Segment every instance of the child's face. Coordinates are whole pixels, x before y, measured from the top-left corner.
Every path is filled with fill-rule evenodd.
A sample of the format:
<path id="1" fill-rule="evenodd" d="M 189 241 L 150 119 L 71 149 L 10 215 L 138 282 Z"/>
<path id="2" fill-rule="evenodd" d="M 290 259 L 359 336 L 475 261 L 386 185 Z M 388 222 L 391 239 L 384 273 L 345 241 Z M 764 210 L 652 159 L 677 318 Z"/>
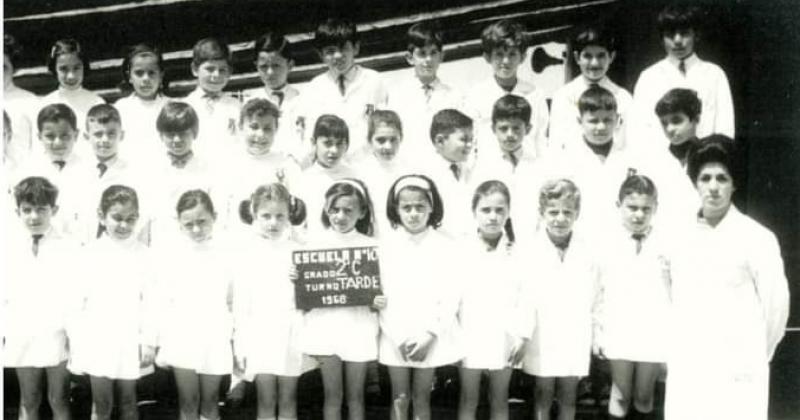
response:
<path id="1" fill-rule="evenodd" d="M 651 224 L 651 220 L 657 208 L 657 202 L 652 196 L 644 194 L 632 193 L 623 198 L 622 202 L 618 203 L 624 227 L 632 234 L 642 234 L 647 232 Z"/>
<path id="2" fill-rule="evenodd" d="M 515 151 L 520 148 L 525 137 L 531 131 L 531 125 L 518 118 L 500 119 L 495 122 L 492 127 L 501 149 L 505 153 L 510 153 Z"/>
<path id="3" fill-rule="evenodd" d="M 486 238 L 497 238 L 502 235 L 505 224 L 509 216 L 509 203 L 505 196 L 499 192 L 495 192 L 480 198 L 473 212 L 478 225 L 478 229 L 481 235 Z"/>
<path id="4" fill-rule="evenodd" d="M 581 114 L 578 120 L 581 126 L 584 137 L 588 142 L 597 145 L 602 145 L 611 141 L 618 123 L 619 117 L 616 111 L 610 110 L 599 110 L 595 111 L 588 111 Z"/>
<path id="5" fill-rule="evenodd" d="M 84 67 L 83 63 L 77 54 L 71 53 L 62 54 L 57 57 L 55 65 L 56 75 L 60 86 L 65 89 L 72 90 L 81 88 L 84 76 Z"/>
<path id="6" fill-rule="evenodd" d="M 192 208 L 182 211 L 178 217 L 181 229 L 189 238 L 196 242 L 202 242 L 210 238 L 213 230 L 213 226 L 216 216 L 202 205 L 198 205 Z"/>
<path id="7" fill-rule="evenodd" d="M 277 52 L 266 52 L 262 51 L 259 54 L 255 64 L 262 82 L 265 86 L 271 89 L 279 89 L 287 83 L 287 78 L 293 66 L 293 62 L 286 59 Z"/>
<path id="8" fill-rule="evenodd" d="M 169 153 L 175 156 L 183 156 L 192 151 L 192 144 L 196 137 L 196 135 L 193 130 L 188 129 L 180 132 L 160 132 L 159 134 L 162 141 L 165 145 Z"/>
<path id="9" fill-rule="evenodd" d="M 25 226 L 32 235 L 43 234 L 50 228 L 52 217 L 57 213 L 58 207 L 47 204 L 36 204 L 28 202 L 21 202 L 17 209 L 17 214 Z"/>
<path id="10" fill-rule="evenodd" d="M 340 196 L 334 199 L 330 204 L 326 210 L 329 220 L 331 224 L 331 228 L 340 233 L 347 233 L 351 231 L 355 228 L 358 221 L 365 217 L 366 213 L 359 199 L 354 195 L 348 195 L 346 196 Z"/>
<path id="11" fill-rule="evenodd" d="M 91 144 L 96 157 L 100 160 L 104 160 L 112 158 L 117 154 L 119 142 L 123 139 L 124 133 L 119 122 L 111 121 L 104 124 L 93 122 L 87 122 L 87 129 L 84 136 Z"/>
<path id="12" fill-rule="evenodd" d="M 314 145 L 315 147 L 315 154 L 317 162 L 324 167 L 328 168 L 332 168 L 338 165 L 348 148 L 348 140 L 341 138 L 330 137 L 324 136 L 320 136 L 315 139 Z"/>
<path id="13" fill-rule="evenodd" d="M 374 156 L 380 160 L 389 162 L 394 159 L 397 154 L 402 138 L 400 131 L 395 127 L 391 125 L 383 123 L 380 123 L 376 128 L 369 142 L 371 148 Z"/>
<path id="14" fill-rule="evenodd" d="M 136 95 L 145 99 L 151 99 L 155 98 L 162 82 L 163 76 L 163 72 L 159 65 L 157 56 L 149 53 L 135 55 L 131 61 L 129 81 L 133 87 Z"/>
<path id="15" fill-rule="evenodd" d="M 44 122 L 38 136 L 44 147 L 46 154 L 53 160 L 64 160 L 70 155 L 78 135 L 77 130 L 71 126 L 67 120 L 63 119 L 61 120 Z"/>
<path id="16" fill-rule="evenodd" d="M 284 232 L 289 226 L 289 204 L 283 201 L 269 200 L 261 203 L 254 213 L 254 220 L 253 224 L 261 236 L 268 239 L 276 239 L 281 237 Z"/>
<path id="17" fill-rule="evenodd" d="M 408 63 L 414 67 L 415 74 L 418 79 L 428 81 L 434 80 L 437 76 L 438 69 L 443 59 L 443 52 L 435 45 L 425 45 L 423 48 L 415 47 L 412 52 L 407 53 L 406 58 Z"/>
<path id="18" fill-rule="evenodd" d="M 579 52 L 575 52 L 574 56 L 575 60 L 579 67 L 583 76 L 590 81 L 598 81 L 604 78 L 615 57 L 615 53 L 610 53 L 605 47 L 596 45 L 589 45 Z"/>
<path id="19" fill-rule="evenodd" d="M 397 210 L 402 225 L 408 232 L 413 234 L 420 233 L 428 228 L 428 222 L 432 212 L 432 206 L 427 196 L 424 192 L 417 190 L 408 188 L 404 188 L 398 193 Z"/>
<path id="20" fill-rule="evenodd" d="M 350 40 L 341 45 L 331 45 L 323 47 L 319 52 L 323 62 L 334 76 L 338 76 L 346 73 L 353 66 L 355 58 L 358 55 L 359 47 L 358 43 L 353 44 Z"/>
<path id="21" fill-rule="evenodd" d="M 696 130 L 698 122 L 699 121 L 690 119 L 684 112 L 677 112 L 667 114 L 659 118 L 663 129 L 670 142 L 675 145 L 679 145 L 696 136 Z"/>
<path id="22" fill-rule="evenodd" d="M 568 237 L 572 231 L 574 223 L 578 219 L 579 212 L 574 202 L 569 199 L 559 199 L 555 200 L 550 200 L 541 212 L 542 218 L 548 233 L 551 237 L 562 239 Z"/>
<path id="23" fill-rule="evenodd" d="M 3 72 L 4 78 L 4 87 L 10 87 L 13 83 L 13 76 L 14 68 L 10 59 L 8 55 L 4 54 L 4 68 Z"/>
<path id="24" fill-rule="evenodd" d="M 139 217 L 138 209 L 131 202 L 126 203 L 116 203 L 112 205 L 104 215 L 101 210 L 98 213 L 100 217 L 100 224 L 104 226 L 109 237 L 116 240 L 125 240 L 132 236 Z"/>
<path id="25" fill-rule="evenodd" d="M 456 128 L 453 132 L 448 135 L 438 134 L 436 138 L 435 146 L 439 154 L 449 162 L 463 162 L 467 160 L 473 148 L 473 132 L 472 128 Z"/>
<path id="26" fill-rule="evenodd" d="M 192 66 L 192 74 L 198 79 L 198 85 L 203 91 L 211 93 L 217 93 L 222 91 L 227 84 L 231 74 L 231 69 L 229 64 L 226 60 L 220 59 L 215 60 L 209 60 L 204 62 L 198 66 Z"/>
<path id="27" fill-rule="evenodd" d="M 675 59 L 680 60 L 688 57 L 694 53 L 696 39 L 698 38 L 694 29 L 680 29 L 673 32 L 665 32 L 663 35 L 663 43 L 667 55 Z"/>
<path id="28" fill-rule="evenodd" d="M 495 77 L 499 79 L 511 79 L 515 78 L 517 74 L 517 70 L 523 59 L 522 51 L 518 48 L 514 47 L 503 47 L 499 48 L 495 48 L 490 54 L 484 56 L 487 62 L 492 66 Z"/>
<path id="29" fill-rule="evenodd" d="M 278 127 L 278 121 L 273 115 L 265 114 L 255 114 L 245 120 L 240 127 L 240 132 L 246 144 L 248 153 L 255 155 L 263 155 L 269 152 L 273 144 L 275 133 Z"/>

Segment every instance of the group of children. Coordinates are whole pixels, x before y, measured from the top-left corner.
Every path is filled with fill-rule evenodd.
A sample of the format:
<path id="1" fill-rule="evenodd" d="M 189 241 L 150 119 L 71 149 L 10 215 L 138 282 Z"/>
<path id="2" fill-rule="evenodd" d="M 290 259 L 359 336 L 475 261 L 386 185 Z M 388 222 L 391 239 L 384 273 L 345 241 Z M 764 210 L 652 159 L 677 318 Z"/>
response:
<path id="1" fill-rule="evenodd" d="M 210 37 L 195 44 L 191 66 L 198 88 L 183 99 L 165 97 L 163 57 L 157 47 L 134 45 L 123 61 L 123 86 L 132 93 L 112 106 L 81 86 L 89 65 L 78 42 L 60 39 L 52 48 L 48 63 L 60 87 L 41 99 L 13 86 L 15 44 L 5 37 L 4 172 L 20 225 L 4 238 L 11 253 L 7 268 L 5 367 L 16 367 L 21 389 L 20 418 L 38 419 L 43 371 L 47 373 L 48 397 L 55 419 L 69 419 L 68 372 L 90 375 L 95 416 L 108 419 L 116 398 L 122 418 L 137 418 L 135 381 L 158 365 L 174 371 L 182 418 L 219 418 L 217 399 L 223 374 L 256 382 L 259 419 L 295 419 L 297 378 L 308 369 L 321 368 L 324 391 L 324 419 L 340 419 L 343 400 L 350 419 L 364 419 L 364 386 L 373 360 L 388 366 L 392 390 L 392 419 L 431 418 L 430 393 L 436 367 L 459 363 L 462 390 L 458 418 L 475 418 L 482 376 L 487 372 L 492 419 L 508 418 L 508 384 L 514 367 L 536 377 L 535 419 L 549 418 L 553 399 L 558 401 L 560 419 L 574 418 L 578 378 L 588 375 L 591 353 L 611 360 L 613 385 L 609 416 L 645 418 L 653 412 L 653 389 L 665 360 L 663 340 L 669 301 L 669 254 L 674 228 L 695 218 L 699 200 L 685 170 L 689 150 L 699 134 L 733 134 L 733 109 L 724 72 L 694 54 L 699 29 L 696 9 L 669 6 L 658 17 L 667 57 L 643 72 L 633 96 L 605 76 L 615 57 L 614 39 L 599 27 L 581 30 L 571 44 L 581 75 L 555 93 L 550 108 L 540 90 L 516 76 L 526 50 L 524 27 L 507 19 L 491 24 L 481 33 L 484 56 L 494 75 L 462 95 L 436 75 L 444 55 L 442 35 L 427 22 L 409 28 L 406 58 L 415 76 L 390 88 L 377 72 L 354 63 L 360 46 L 354 24 L 332 19 L 319 25 L 313 43 L 327 68 L 300 91 L 286 82 L 293 65 L 292 46 L 282 34 L 270 33 L 256 40 L 253 61 L 266 88 L 242 102 L 223 91 L 231 75 L 230 52 L 224 43 Z M 295 309 L 293 250 L 378 246 L 382 291 L 370 306 L 319 308 L 304 312 Z"/>

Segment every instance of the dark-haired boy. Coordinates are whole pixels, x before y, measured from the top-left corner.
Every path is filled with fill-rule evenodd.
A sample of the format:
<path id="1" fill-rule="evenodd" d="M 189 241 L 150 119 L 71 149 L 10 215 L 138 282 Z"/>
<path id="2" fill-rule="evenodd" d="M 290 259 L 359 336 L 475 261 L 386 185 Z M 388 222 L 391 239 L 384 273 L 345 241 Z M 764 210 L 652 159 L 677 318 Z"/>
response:
<path id="1" fill-rule="evenodd" d="M 629 137 L 639 139 L 643 147 L 657 150 L 662 149 L 665 139 L 658 119 L 653 112 L 655 105 L 668 90 L 675 88 L 688 88 L 696 91 L 702 104 L 702 118 L 697 128 L 697 136 L 702 137 L 715 133 L 723 134 L 732 138 L 735 136 L 734 111 L 729 83 L 724 71 L 716 64 L 700 59 L 696 53 L 696 47 L 700 40 L 701 12 L 697 7 L 685 5 L 670 5 L 663 9 L 658 16 L 658 28 L 666 54 L 665 58 L 647 68 L 641 73 L 634 90 L 635 115 L 633 121 L 636 126 Z"/>

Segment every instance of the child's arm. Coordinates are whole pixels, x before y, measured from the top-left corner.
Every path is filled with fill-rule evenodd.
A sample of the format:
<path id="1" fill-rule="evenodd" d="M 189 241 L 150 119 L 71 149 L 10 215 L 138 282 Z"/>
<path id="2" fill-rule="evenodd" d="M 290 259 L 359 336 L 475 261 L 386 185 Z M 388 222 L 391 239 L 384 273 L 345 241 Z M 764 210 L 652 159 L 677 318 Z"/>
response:
<path id="1" fill-rule="evenodd" d="M 716 111 L 714 115 L 713 128 L 711 132 L 723 134 L 731 138 L 735 138 L 735 125 L 734 108 L 729 83 L 727 77 L 723 71 L 719 68 L 719 74 L 716 80 L 717 82 L 715 87 L 716 95 Z M 702 114 L 700 118 L 705 118 Z"/>
<path id="2" fill-rule="evenodd" d="M 599 263 L 592 271 L 592 286 L 593 290 L 592 295 L 593 299 L 592 306 L 592 324 L 593 328 L 592 337 L 592 353 L 602 358 L 605 358 L 604 351 L 604 339 L 603 335 L 604 329 L 605 291 L 603 280 L 603 268 Z M 605 257 L 602 261 L 606 261 Z"/>
<path id="3" fill-rule="evenodd" d="M 528 97 L 533 111 L 531 124 L 533 126 L 529 137 L 533 140 L 533 144 L 537 156 L 541 156 L 546 153 L 548 146 L 548 141 L 547 137 L 549 120 L 550 119 L 549 110 L 545 98 L 538 88 Z"/>
<path id="4" fill-rule="evenodd" d="M 788 284 L 785 274 L 779 246 L 775 237 L 770 233 L 764 235 L 759 244 L 750 248 L 751 256 L 746 266 L 753 281 L 756 293 L 763 312 L 767 335 L 766 340 L 768 357 L 771 359 L 778 344 L 784 335 L 789 313 L 789 295 Z"/>
<path id="5" fill-rule="evenodd" d="M 142 318 L 140 324 L 140 334 L 139 338 L 140 348 L 140 363 L 143 368 L 153 364 L 155 356 L 155 349 L 158 343 L 158 314 L 157 282 L 153 272 L 148 267 L 155 267 L 149 259 L 150 255 L 148 251 L 144 257 L 145 265 L 141 271 L 143 276 L 142 289 L 140 297 L 142 310 L 141 309 Z"/>

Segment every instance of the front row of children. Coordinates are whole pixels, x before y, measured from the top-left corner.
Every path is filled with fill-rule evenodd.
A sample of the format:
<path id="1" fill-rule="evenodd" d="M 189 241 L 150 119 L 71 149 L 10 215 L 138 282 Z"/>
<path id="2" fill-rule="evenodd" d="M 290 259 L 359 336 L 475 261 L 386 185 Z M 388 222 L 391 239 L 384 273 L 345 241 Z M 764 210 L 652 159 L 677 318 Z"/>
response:
<path id="1" fill-rule="evenodd" d="M 5 367 L 16 367 L 21 387 L 21 418 L 38 418 L 43 372 L 47 373 L 48 397 L 56 419 L 69 419 L 67 370 L 90 375 L 96 418 L 110 417 L 115 394 L 123 419 L 137 419 L 135 380 L 151 371 L 153 363 L 172 368 L 178 390 L 181 419 L 219 419 L 217 400 L 222 376 L 232 373 L 257 383 L 258 419 L 296 419 L 295 399 L 298 376 L 319 364 L 325 389 L 324 419 L 338 419 L 344 397 L 350 419 L 364 419 L 364 385 L 368 362 L 376 360 L 388 367 L 392 388 L 392 419 L 405 419 L 411 406 L 417 419 L 431 419 L 429 399 L 435 368 L 460 362 L 462 390 L 459 418 L 474 418 L 483 372 L 488 372 L 492 418 L 508 418 L 508 386 L 513 367 L 536 376 L 536 418 L 548 418 L 554 395 L 559 404 L 561 419 L 574 418 L 577 379 L 588 374 L 591 349 L 614 360 L 614 390 L 622 402 L 634 399 L 636 410 L 652 411 L 652 388 L 664 359 L 658 339 L 669 285 L 664 273 L 658 232 L 651 233 L 650 219 L 657 206 L 656 186 L 645 176 L 632 174 L 619 189 L 620 227 L 614 230 L 621 252 L 599 258 L 574 223 L 581 213 L 581 193 L 573 182 L 565 178 L 546 182 L 539 193 L 539 217 L 543 228 L 532 242 L 517 247 L 510 219 L 511 193 L 503 181 L 489 180 L 476 187 L 470 204 L 477 232 L 462 245 L 438 230 L 445 210 L 436 183 L 425 175 L 401 175 L 388 190 L 385 216 L 393 228 L 378 242 L 373 236 L 376 218 L 367 186 L 357 179 L 341 179 L 326 190 L 321 215 L 325 231 L 302 241 L 291 226 L 297 202 L 280 182 L 258 186 L 242 210 L 253 229 L 245 245 L 235 252 L 213 233 L 217 212 L 210 196 L 199 189 L 182 192 L 175 208 L 181 238 L 161 248 L 148 249 L 134 237 L 140 219 L 138 192 L 129 186 L 113 185 L 103 191 L 98 208 L 98 240 L 82 250 L 70 246 L 50 223 L 59 208 L 59 190 L 44 177 L 27 177 L 14 187 L 17 213 L 23 226 L 14 237 L 5 306 L 11 322 L 5 332 Z M 382 291 L 370 307 L 340 307 L 297 311 L 293 301 L 297 271 L 291 260 L 291 250 L 349 247 L 379 245 Z M 646 331 L 654 331 L 647 341 L 639 338 Z M 90 282 L 77 288 L 73 281 Z"/>

